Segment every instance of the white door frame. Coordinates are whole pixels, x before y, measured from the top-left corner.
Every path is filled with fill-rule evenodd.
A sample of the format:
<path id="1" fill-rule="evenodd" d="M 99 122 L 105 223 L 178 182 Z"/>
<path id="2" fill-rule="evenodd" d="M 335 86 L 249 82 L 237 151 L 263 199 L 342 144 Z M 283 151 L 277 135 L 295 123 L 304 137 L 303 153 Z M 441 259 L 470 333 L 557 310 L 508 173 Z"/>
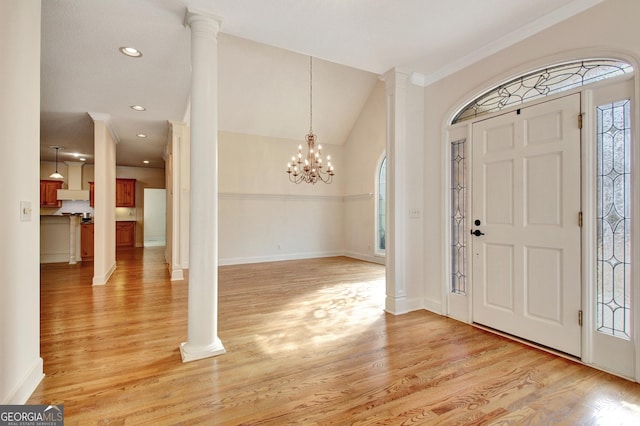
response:
<path id="1" fill-rule="evenodd" d="M 588 111 L 592 107 L 591 92 L 599 87 L 607 86 L 632 78 L 634 83 L 633 94 L 635 98 L 632 103 L 632 147 L 631 151 L 632 171 L 632 194 L 636 195 L 632 200 L 632 247 L 638 248 L 632 253 L 632 305 L 635 312 L 632 316 L 633 338 L 635 350 L 635 372 L 631 378 L 640 383 L 640 194 L 640 137 L 640 109 L 634 101 L 640 99 L 640 71 L 635 64 L 636 70 L 632 76 L 627 75 L 596 83 L 542 99 L 541 102 L 578 92 L 582 93 L 583 111 Z M 447 126 L 444 132 L 446 145 L 443 151 L 444 175 L 443 203 L 448 213 L 444 215 L 445 229 L 444 247 L 445 255 L 443 290 L 443 298 L 444 314 L 467 323 L 471 323 L 472 313 L 472 284 L 466 295 L 453 294 L 450 290 L 451 280 L 450 234 L 451 178 L 450 143 L 463 138 L 471 143 L 471 128 L 476 119 L 471 119 L 458 124 Z M 581 362 L 603 370 L 601 366 L 593 364 L 593 340 L 591 333 L 595 319 L 595 311 L 593 277 L 595 265 L 593 244 L 595 231 L 594 222 L 586 220 L 582 226 L 583 245 L 582 262 L 583 266 L 582 283 L 584 318 L 582 332 L 583 348 Z M 593 152 L 582 152 L 582 185 L 583 209 L 587 210 L 595 203 L 596 191 L 595 185 L 586 184 L 595 176 Z M 592 114 L 585 114 L 582 131 L 583 150 L 595 146 L 595 119 Z M 467 244 L 467 283 L 473 283 L 471 263 L 471 246 Z M 517 109 L 517 106 L 491 114 L 482 115 L 482 120 Z M 471 229 L 471 219 L 469 211 L 466 218 L 467 229 Z M 467 143 L 467 157 L 470 151 Z M 608 372 L 619 374 L 613 370 Z"/>

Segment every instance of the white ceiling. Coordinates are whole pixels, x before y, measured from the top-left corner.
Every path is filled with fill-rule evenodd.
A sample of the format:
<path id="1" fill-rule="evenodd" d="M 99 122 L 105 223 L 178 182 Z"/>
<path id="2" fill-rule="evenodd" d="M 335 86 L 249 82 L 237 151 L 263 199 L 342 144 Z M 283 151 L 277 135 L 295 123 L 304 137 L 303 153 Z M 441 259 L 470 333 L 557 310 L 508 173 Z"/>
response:
<path id="1" fill-rule="evenodd" d="M 61 145 L 60 161 L 70 159 L 73 152 L 83 153 L 92 164 L 93 128 L 89 112 L 109 114 L 118 137 L 117 164 L 143 167 L 142 160 L 152 161 L 147 167 L 163 167 L 162 154 L 167 132 L 167 120 L 184 121 L 190 91 L 190 31 L 183 23 L 187 6 L 220 16 L 222 24 L 219 40 L 219 130 L 298 140 L 302 141 L 309 127 L 309 55 L 314 57 L 313 94 L 313 128 L 322 144 L 343 144 L 379 76 L 393 67 L 416 73 L 417 79 L 428 84 L 604 0 L 586 0 L 294 0 L 57 0 L 42 2 L 41 159 L 52 161 L 56 154 L 49 146 Z M 144 52 L 142 58 L 127 58 L 117 50 L 123 46 L 132 46 Z M 148 108 L 143 112 L 132 111 L 128 106 L 138 104 Z M 146 139 L 135 137 L 139 132 L 148 134 Z"/>

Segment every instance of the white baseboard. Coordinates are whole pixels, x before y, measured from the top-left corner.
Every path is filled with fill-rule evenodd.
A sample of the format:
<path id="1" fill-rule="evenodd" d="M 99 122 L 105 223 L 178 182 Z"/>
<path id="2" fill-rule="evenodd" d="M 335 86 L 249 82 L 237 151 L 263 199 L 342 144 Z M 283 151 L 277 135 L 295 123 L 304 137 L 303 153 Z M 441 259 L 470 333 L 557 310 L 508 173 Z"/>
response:
<path id="1" fill-rule="evenodd" d="M 40 262 L 41 264 L 50 263 L 68 263 L 70 259 L 69 254 L 70 253 L 52 253 L 48 254 L 41 254 L 40 257 Z"/>
<path id="2" fill-rule="evenodd" d="M 220 266 L 236 265 L 241 264 L 259 263 L 280 261 L 293 260 L 307 259 L 328 257 L 341 256 L 345 253 L 339 251 L 334 252 L 326 252 L 304 253 L 292 253 L 280 255 L 258 256 L 254 257 L 232 258 L 220 258 L 218 262 Z"/>
<path id="3" fill-rule="evenodd" d="M 425 298 L 423 302 L 423 307 L 424 309 L 429 311 L 440 315 L 444 315 L 443 306 L 442 302 L 438 300 L 430 299 Z"/>
<path id="4" fill-rule="evenodd" d="M 259 263 L 281 261 L 306 259 L 341 256 L 344 256 L 360 260 L 383 265 L 385 264 L 385 258 L 383 257 L 348 251 L 329 251 L 327 252 L 299 253 L 292 253 L 280 255 L 258 256 L 253 257 L 231 258 L 219 258 L 219 266 L 237 265 L 242 264 Z"/>
<path id="5" fill-rule="evenodd" d="M 170 280 L 173 281 L 179 281 L 184 280 L 184 270 L 180 268 L 175 268 L 173 269 L 168 265 L 167 264 L 170 275 Z"/>
<path id="6" fill-rule="evenodd" d="M 44 377 L 43 368 L 43 359 L 39 356 L 36 361 L 29 370 L 22 381 L 4 399 L 1 404 L 4 405 L 18 405 L 25 404 L 31 395 L 35 390 Z"/>
<path id="7" fill-rule="evenodd" d="M 99 285 L 105 285 L 115 270 L 116 268 L 116 263 L 114 262 L 105 275 L 99 276 L 94 276 L 93 279 L 92 285 L 96 286 Z"/>
<path id="8" fill-rule="evenodd" d="M 385 311 L 394 315 L 401 315 L 410 312 L 424 309 L 421 299 L 417 298 L 411 298 L 411 299 L 404 297 L 393 298 L 387 296 L 385 300 Z"/>
<path id="9" fill-rule="evenodd" d="M 349 251 L 345 251 L 343 254 L 344 256 L 356 259 L 378 264 L 385 265 L 385 257 L 372 255 L 368 254 L 360 253 Z"/>

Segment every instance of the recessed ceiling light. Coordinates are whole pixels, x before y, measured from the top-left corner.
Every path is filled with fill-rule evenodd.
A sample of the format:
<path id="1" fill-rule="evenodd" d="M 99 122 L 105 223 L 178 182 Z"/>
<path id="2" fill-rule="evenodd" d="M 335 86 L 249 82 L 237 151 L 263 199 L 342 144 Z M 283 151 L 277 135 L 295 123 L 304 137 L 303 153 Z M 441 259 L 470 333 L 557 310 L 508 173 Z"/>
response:
<path id="1" fill-rule="evenodd" d="M 143 162 L 144 164 L 148 164 L 151 162 L 148 160 L 144 160 Z"/>
<path id="2" fill-rule="evenodd" d="M 145 111 L 146 109 L 145 107 L 138 105 L 131 105 L 130 108 L 137 111 Z"/>
<path id="3" fill-rule="evenodd" d="M 138 135 L 137 133 L 137 137 L 142 138 L 147 138 L 147 135 L 143 133 L 139 133 Z"/>
<path id="4" fill-rule="evenodd" d="M 122 53 L 130 57 L 141 57 L 142 53 L 138 50 L 134 48 L 130 47 L 120 47 L 119 49 L 121 53 Z"/>

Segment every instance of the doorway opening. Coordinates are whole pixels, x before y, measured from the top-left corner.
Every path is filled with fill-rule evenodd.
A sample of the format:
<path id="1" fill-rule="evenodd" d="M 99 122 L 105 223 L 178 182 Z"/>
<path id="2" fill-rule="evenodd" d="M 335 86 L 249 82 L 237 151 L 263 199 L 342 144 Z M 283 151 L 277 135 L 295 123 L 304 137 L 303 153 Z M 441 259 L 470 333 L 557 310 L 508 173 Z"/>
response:
<path id="1" fill-rule="evenodd" d="M 144 247 L 161 246 L 165 246 L 166 242 L 166 189 L 144 188 L 144 229 L 143 233 L 144 237 Z"/>

